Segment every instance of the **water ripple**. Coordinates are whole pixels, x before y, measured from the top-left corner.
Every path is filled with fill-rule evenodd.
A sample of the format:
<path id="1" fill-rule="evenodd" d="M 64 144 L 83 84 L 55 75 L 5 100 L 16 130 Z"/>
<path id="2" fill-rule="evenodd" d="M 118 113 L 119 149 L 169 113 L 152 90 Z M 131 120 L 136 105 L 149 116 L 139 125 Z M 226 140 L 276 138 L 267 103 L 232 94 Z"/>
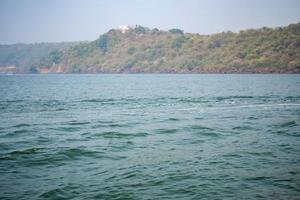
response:
<path id="1" fill-rule="evenodd" d="M 135 75 L 32 75 L 0 77 L 0 169 L 0 199 L 193 199 L 297 199 L 300 195 L 299 187 L 300 173 L 299 166 L 300 160 L 299 129 L 300 104 L 299 75 L 285 75 Z"/>

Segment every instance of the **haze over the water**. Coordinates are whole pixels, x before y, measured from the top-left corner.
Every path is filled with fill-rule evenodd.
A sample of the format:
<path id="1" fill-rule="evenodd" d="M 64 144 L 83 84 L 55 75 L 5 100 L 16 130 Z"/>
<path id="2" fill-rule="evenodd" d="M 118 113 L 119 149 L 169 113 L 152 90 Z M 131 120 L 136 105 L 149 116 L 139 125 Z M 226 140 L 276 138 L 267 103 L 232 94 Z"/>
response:
<path id="1" fill-rule="evenodd" d="M 42 1 L 28 0 L 0 0 L 0 44 L 47 42 L 73 41 L 84 40 L 94 40 L 101 34 L 120 25 L 133 25 L 138 24 L 144 26 L 166 30 L 176 27 L 189 32 L 208 34 L 230 30 L 233 31 L 250 28 L 258 28 L 264 26 L 274 27 L 287 25 L 291 23 L 296 23 L 300 21 L 300 1 L 296 0 L 229 0 L 225 1 L 215 0 L 147 0 L 143 1 L 133 0 L 120 1 L 114 0 L 90 0 L 86 1 L 80 0 L 46 0 Z"/>

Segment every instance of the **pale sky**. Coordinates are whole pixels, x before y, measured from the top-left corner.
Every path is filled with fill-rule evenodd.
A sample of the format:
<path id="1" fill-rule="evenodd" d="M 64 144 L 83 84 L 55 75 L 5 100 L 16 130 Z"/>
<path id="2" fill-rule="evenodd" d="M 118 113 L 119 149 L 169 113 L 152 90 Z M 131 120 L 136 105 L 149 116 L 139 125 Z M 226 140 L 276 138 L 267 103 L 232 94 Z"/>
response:
<path id="1" fill-rule="evenodd" d="M 210 34 L 230 30 L 235 32 L 243 29 L 254 28 L 265 26 L 271 27 L 284 26 L 292 23 L 296 23 L 300 22 L 300 0 L 0 0 L 0 44 L 48 42 L 94 40 L 102 34 L 113 28 L 117 28 L 121 25 L 140 25 L 152 28 L 157 28 L 165 30 L 172 28 L 178 28 L 182 29 L 186 32 L 190 32 L 204 34 Z"/>

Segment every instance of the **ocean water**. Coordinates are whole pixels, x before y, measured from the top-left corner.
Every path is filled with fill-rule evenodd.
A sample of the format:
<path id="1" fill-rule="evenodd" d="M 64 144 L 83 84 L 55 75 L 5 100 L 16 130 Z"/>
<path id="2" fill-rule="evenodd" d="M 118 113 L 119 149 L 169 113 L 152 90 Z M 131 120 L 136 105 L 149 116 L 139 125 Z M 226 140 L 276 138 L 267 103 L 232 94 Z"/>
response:
<path id="1" fill-rule="evenodd" d="M 0 76 L 0 199 L 75 199 L 79 200 L 84 199 L 300 199 L 300 75 L 195 75 L 142 74 L 138 75 L 24 75 Z"/>

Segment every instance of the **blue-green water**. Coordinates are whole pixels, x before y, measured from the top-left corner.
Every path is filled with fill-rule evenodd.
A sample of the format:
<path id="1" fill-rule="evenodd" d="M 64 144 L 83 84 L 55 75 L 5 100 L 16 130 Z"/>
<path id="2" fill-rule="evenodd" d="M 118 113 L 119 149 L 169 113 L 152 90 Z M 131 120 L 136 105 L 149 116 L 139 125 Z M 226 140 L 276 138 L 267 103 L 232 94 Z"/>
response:
<path id="1" fill-rule="evenodd" d="M 1 75 L 0 83 L 0 199 L 174 199 L 300 199 L 300 75 L 294 75 L 19 75 L 7 76 Z"/>

